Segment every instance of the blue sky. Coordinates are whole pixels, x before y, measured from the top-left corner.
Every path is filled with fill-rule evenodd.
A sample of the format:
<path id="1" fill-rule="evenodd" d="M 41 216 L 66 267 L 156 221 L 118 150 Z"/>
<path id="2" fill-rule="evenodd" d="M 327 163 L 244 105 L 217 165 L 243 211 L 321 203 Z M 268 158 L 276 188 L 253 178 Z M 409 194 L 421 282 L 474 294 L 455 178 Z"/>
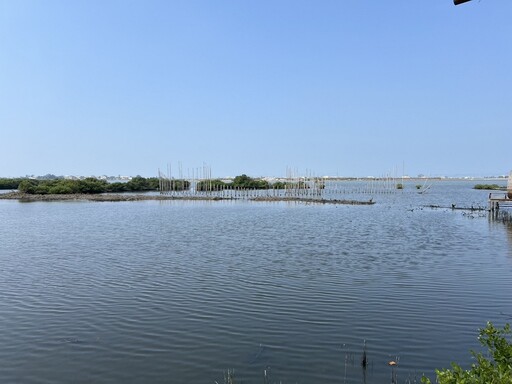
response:
<path id="1" fill-rule="evenodd" d="M 132 175 L 155 176 L 158 170 L 181 163 L 184 173 L 209 163 L 214 177 L 232 176 L 244 173 L 253 176 L 284 176 L 288 167 L 318 175 L 379 176 L 404 167 L 406 174 L 462 176 L 501 175 L 512 169 L 512 0 L 476 0 L 454 7 L 452 0 L 406 1 L 359 0 L 313 1 L 289 0 L 83 1 L 30 1 L 0 0 L 0 176 L 53 173 L 59 175 Z"/>

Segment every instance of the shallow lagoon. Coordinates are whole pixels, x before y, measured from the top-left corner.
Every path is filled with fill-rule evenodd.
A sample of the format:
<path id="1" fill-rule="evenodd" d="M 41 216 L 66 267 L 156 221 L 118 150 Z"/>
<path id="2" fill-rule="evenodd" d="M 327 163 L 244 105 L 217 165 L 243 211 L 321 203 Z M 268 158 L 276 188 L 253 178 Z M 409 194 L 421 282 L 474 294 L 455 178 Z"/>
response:
<path id="1" fill-rule="evenodd" d="M 225 370 L 230 369 L 245 383 L 262 383 L 264 369 L 268 370 L 271 382 L 296 383 L 390 383 L 391 369 L 386 362 L 400 358 L 396 374 L 399 383 L 418 380 L 423 372 L 433 377 L 433 368 L 446 366 L 453 360 L 466 364 L 471 362 L 468 350 L 477 347 L 477 331 L 488 319 L 500 326 L 512 316 L 512 227 L 491 221 L 479 212 L 424 208 L 428 205 L 485 206 L 488 192 L 473 190 L 474 181 L 437 181 L 426 194 L 417 194 L 412 182 L 401 192 L 374 195 L 375 206 L 320 205 L 299 203 L 146 201 L 105 203 L 89 202 L 20 203 L 0 200 L 0 346 L 0 371 L 5 382 L 42 383 L 207 383 L 222 382 Z M 359 364 L 364 339 L 367 343 L 369 366 L 364 373 Z M 347 198 L 359 197 L 345 191 Z"/>

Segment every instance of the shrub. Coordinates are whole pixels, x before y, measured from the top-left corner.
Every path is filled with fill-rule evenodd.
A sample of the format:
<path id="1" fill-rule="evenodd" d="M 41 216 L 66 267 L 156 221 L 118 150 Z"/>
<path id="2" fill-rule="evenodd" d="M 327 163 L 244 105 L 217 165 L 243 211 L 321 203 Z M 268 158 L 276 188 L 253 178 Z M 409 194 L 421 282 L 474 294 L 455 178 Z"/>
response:
<path id="1" fill-rule="evenodd" d="M 491 322 L 488 322 L 486 328 L 480 330 L 478 340 L 488 351 L 487 355 L 470 351 L 476 361 L 469 370 L 465 370 L 455 363 L 452 363 L 452 369 L 448 369 L 436 370 L 437 382 L 441 384 L 473 383 L 476 384 L 512 384 L 512 344 L 510 340 L 511 330 L 510 325 L 506 324 L 503 329 L 496 328 Z M 431 380 L 423 376 L 422 383 L 431 384 Z"/>
<path id="2" fill-rule="evenodd" d="M 474 186 L 474 189 L 483 190 L 502 190 L 506 188 L 502 187 L 498 186 L 500 185 L 494 184 L 478 184 Z"/>
<path id="3" fill-rule="evenodd" d="M 18 190 L 25 193 L 31 194 L 35 193 L 35 188 L 37 185 L 38 184 L 37 181 L 28 179 L 24 179 L 26 180 L 21 181 L 18 186 Z"/>

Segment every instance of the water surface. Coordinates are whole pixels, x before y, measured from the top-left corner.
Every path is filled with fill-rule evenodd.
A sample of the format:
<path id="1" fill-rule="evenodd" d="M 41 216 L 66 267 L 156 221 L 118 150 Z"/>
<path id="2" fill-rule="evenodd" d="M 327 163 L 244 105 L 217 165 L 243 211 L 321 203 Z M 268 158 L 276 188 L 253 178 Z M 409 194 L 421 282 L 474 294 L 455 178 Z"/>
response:
<path id="1" fill-rule="evenodd" d="M 273 383 L 390 383 L 391 371 L 386 362 L 398 359 L 397 382 L 410 382 L 454 360 L 467 365 L 471 362 L 468 350 L 477 348 L 476 333 L 489 319 L 501 326 L 512 313 L 512 229 L 477 212 L 424 208 L 428 205 L 485 206 L 488 192 L 471 190 L 472 182 L 437 182 L 427 194 L 416 194 L 408 184 L 404 193 L 374 195 L 374 206 L 321 205 L 297 203 L 215 202 L 35 202 L 0 201 L 0 370 L 4 382 L 41 383 L 222 383 L 225 370 L 235 368 L 235 375 L 247 383 L 261 383 L 266 368 Z M 370 364 L 364 373 L 359 364 L 365 339 Z"/>

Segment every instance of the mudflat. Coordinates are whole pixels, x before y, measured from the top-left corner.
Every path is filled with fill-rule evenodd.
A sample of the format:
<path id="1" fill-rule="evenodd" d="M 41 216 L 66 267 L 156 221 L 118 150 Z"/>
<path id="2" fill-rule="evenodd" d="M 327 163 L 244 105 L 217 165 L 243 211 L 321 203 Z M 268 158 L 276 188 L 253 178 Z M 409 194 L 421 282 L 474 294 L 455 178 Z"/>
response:
<path id="1" fill-rule="evenodd" d="M 19 192 L 9 192 L 11 193 L 0 194 L 0 199 L 9 200 L 16 200 L 29 202 L 46 201 L 78 201 L 82 200 L 86 201 L 109 202 L 123 201 L 164 200 L 218 201 L 223 200 L 234 200 L 235 198 L 229 197 L 207 196 L 192 196 L 160 195 L 136 194 L 39 194 L 30 194 Z M 272 202 L 299 202 L 323 204 L 337 204 L 360 205 L 371 205 L 375 203 L 371 200 L 367 201 L 349 200 L 325 199 L 318 199 L 294 197 L 256 197 L 247 199 L 251 201 Z"/>

